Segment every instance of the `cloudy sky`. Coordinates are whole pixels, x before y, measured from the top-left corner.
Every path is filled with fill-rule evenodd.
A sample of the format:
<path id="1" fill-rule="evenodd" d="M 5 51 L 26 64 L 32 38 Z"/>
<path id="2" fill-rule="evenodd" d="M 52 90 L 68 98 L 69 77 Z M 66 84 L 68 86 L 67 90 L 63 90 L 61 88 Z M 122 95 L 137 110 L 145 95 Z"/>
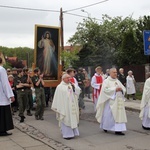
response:
<path id="1" fill-rule="evenodd" d="M 98 3 L 105 0 L 53 0 L 0 0 L 0 46 L 15 47 L 27 47 L 34 48 L 34 30 L 35 24 L 45 25 L 52 26 L 60 26 L 59 17 L 60 13 L 59 12 L 62 6 L 63 11 L 74 14 L 87 17 L 89 16 L 93 18 L 101 19 L 102 14 L 106 14 L 112 17 L 121 16 L 126 17 L 130 15 L 137 19 L 141 16 L 146 15 L 150 15 L 150 0 L 109 0 L 104 3 Z M 76 16 L 64 13 L 64 45 L 66 45 L 67 40 L 76 32 L 76 28 L 79 22 L 83 22 L 82 21 L 84 17 Z M 8 8 L 4 6 L 8 6 L 20 8 L 29 8 L 45 10 L 54 10 L 57 12 L 47 11 L 37 11 L 29 10 Z M 96 3 L 100 4 L 94 5 L 90 7 L 84 8 L 84 13 L 79 9 L 72 11 L 70 10 L 78 8 Z"/>

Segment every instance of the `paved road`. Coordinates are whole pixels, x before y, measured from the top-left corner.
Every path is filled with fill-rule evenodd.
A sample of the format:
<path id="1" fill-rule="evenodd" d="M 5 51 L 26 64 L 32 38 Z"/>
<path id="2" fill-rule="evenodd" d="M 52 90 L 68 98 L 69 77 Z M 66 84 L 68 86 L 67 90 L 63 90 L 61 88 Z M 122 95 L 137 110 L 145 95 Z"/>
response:
<path id="1" fill-rule="evenodd" d="M 86 107 L 85 109 L 82 113 L 82 115 L 79 126 L 80 133 L 80 137 L 70 140 L 69 141 L 62 138 L 60 132 L 58 125 L 58 122 L 56 121 L 55 114 L 50 108 L 46 108 L 44 119 L 45 117 L 45 121 L 35 120 L 33 116 L 29 118 L 27 115 L 26 122 L 20 124 L 18 120 L 16 115 L 15 120 L 15 125 L 22 130 L 35 138 L 39 139 L 45 143 L 51 146 L 51 148 L 59 150 L 59 149 L 72 150 L 70 149 L 81 150 L 134 150 L 150 150 L 150 131 L 144 131 L 141 127 L 141 121 L 138 116 L 139 114 L 138 112 L 134 112 L 128 111 L 127 114 L 128 120 L 127 127 L 128 131 L 127 131 L 125 136 L 118 136 L 113 133 L 114 132 L 104 133 L 100 128 L 99 130 L 99 125 L 96 121 L 94 117 L 95 115 L 93 105 L 90 101 L 85 103 Z"/>

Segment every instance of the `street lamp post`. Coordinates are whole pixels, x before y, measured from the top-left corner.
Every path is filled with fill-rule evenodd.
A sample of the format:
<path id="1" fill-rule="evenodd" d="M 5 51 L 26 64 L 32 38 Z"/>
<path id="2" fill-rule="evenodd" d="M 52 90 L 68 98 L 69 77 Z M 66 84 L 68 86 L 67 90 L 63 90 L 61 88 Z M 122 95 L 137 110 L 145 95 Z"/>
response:
<path id="1" fill-rule="evenodd" d="M 91 13 L 89 13 L 83 9 L 81 9 L 81 11 L 87 13 L 88 17 L 89 19 L 91 15 L 89 14 Z"/>

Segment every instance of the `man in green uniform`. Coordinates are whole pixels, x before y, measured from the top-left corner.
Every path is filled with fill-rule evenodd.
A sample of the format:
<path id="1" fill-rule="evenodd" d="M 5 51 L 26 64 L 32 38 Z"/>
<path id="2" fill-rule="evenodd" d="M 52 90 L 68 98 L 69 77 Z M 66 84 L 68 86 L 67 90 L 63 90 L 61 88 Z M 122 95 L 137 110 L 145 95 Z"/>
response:
<path id="1" fill-rule="evenodd" d="M 18 108 L 18 104 L 17 95 L 16 87 L 13 91 L 15 99 L 15 101 L 13 103 L 14 108 L 14 112 L 17 112 Z M 17 76 L 17 68 L 12 68 L 11 72 L 12 72 L 13 77 L 16 78 Z"/>
<path id="2" fill-rule="evenodd" d="M 83 102 L 84 94 L 84 82 L 83 82 L 85 79 L 85 77 L 83 73 L 83 68 L 79 68 L 78 71 L 78 72 L 75 77 L 78 82 L 78 86 L 80 87 L 82 91 L 79 96 L 79 108 L 82 109 L 80 108 L 84 109 L 85 107 L 84 100 Z"/>
<path id="3" fill-rule="evenodd" d="M 28 116 L 32 116 L 31 111 L 31 110 L 33 106 L 32 89 L 31 91 L 32 81 L 28 73 L 28 69 L 26 68 L 24 68 L 23 71 L 24 75 L 23 76 L 25 80 L 25 83 L 26 81 L 29 85 L 29 87 L 25 87 L 25 91 L 27 98 L 27 103 L 26 107 L 27 113 Z"/>
<path id="4" fill-rule="evenodd" d="M 25 80 L 25 78 L 23 76 L 23 71 L 22 69 L 18 69 L 17 71 L 18 75 L 16 76 L 14 80 L 14 84 L 16 88 L 17 92 L 17 97 L 19 105 L 19 115 L 21 119 L 20 122 L 24 122 L 25 116 L 24 117 L 24 112 L 26 108 L 27 96 L 26 98 L 25 88 L 30 86 Z"/>
<path id="5" fill-rule="evenodd" d="M 44 86 L 43 75 L 40 75 L 40 70 L 37 68 L 35 68 L 34 71 L 34 76 L 32 77 L 32 81 L 35 89 L 36 99 L 37 107 L 36 105 L 35 119 L 37 120 L 41 119 L 39 120 L 44 120 L 43 116 L 44 112 L 45 104 L 45 99 Z"/>

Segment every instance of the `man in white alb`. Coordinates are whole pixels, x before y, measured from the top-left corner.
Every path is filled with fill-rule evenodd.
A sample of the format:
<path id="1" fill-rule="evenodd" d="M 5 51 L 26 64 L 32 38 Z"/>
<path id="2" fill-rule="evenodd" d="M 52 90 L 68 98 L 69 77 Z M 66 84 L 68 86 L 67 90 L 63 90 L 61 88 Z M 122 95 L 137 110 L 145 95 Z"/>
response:
<path id="1" fill-rule="evenodd" d="M 3 67 L 3 64 L 1 56 L 0 59 L 0 136 L 7 136 L 12 134 L 13 133 L 9 133 L 6 131 L 14 129 L 13 121 L 12 117 L 11 108 L 11 101 L 12 103 L 15 99 L 14 100 L 14 95 L 12 90 L 8 81 L 8 77 L 6 71 Z"/>
<path id="2" fill-rule="evenodd" d="M 59 122 L 60 128 L 61 126 L 61 131 L 64 139 L 70 139 L 76 137 L 74 136 L 79 136 L 78 123 L 79 125 L 79 114 L 78 99 L 81 89 L 77 86 L 74 84 L 70 82 L 70 75 L 67 74 L 67 73 L 62 76 L 62 80 L 61 82 L 57 87 L 55 92 L 51 109 L 56 112 L 56 117 Z"/>
<path id="3" fill-rule="evenodd" d="M 110 76 L 106 79 L 103 82 L 101 91 L 96 108 L 96 118 L 97 120 L 100 124 L 100 128 L 102 128 L 105 132 L 110 131 L 115 131 L 115 134 L 120 135 L 126 135 L 121 131 L 126 131 L 126 125 L 127 119 L 124 104 L 124 95 L 126 90 L 124 86 L 122 84 L 117 78 L 117 72 L 116 68 L 111 68 L 110 71 Z"/>

